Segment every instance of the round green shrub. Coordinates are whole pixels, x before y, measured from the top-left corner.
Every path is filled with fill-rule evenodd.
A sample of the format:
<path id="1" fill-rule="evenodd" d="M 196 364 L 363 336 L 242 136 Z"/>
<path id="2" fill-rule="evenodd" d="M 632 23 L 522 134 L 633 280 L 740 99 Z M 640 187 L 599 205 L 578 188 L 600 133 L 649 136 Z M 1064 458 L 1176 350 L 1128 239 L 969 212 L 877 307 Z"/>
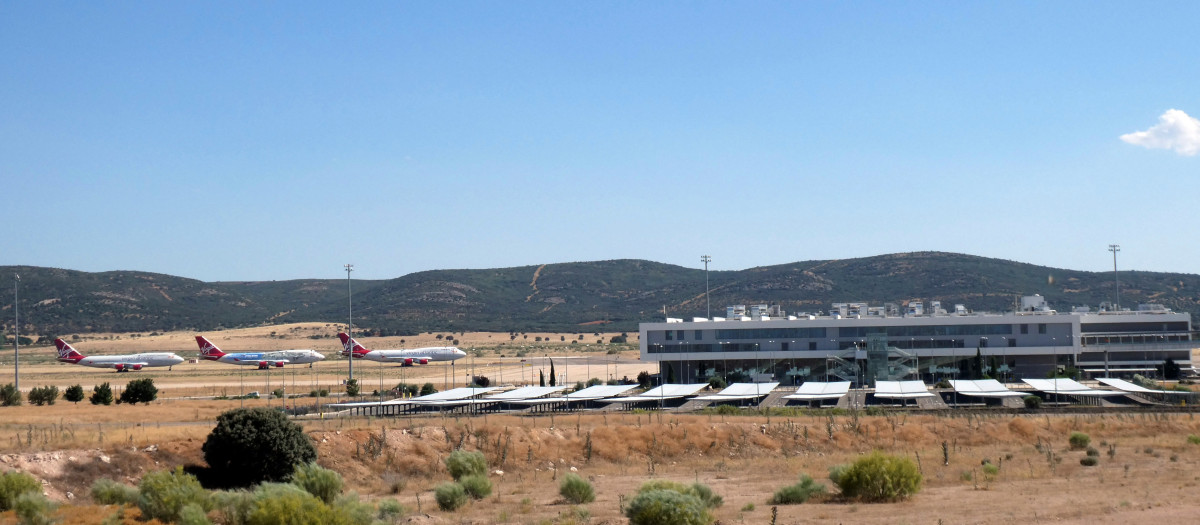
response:
<path id="1" fill-rule="evenodd" d="M 446 511 L 454 511 L 461 507 L 467 503 L 468 497 L 463 486 L 458 483 L 451 482 L 447 482 L 437 486 L 434 491 L 435 499 L 440 509 Z"/>
<path id="2" fill-rule="evenodd" d="M 195 476 L 183 472 L 180 467 L 173 471 L 157 471 L 144 475 L 139 485 L 138 507 L 147 519 L 158 519 L 165 522 L 178 522 L 183 507 L 189 504 L 197 505 L 206 511 L 212 508 L 211 496 L 201 485 Z"/>
<path id="3" fill-rule="evenodd" d="M 802 474 L 799 483 L 781 488 L 772 497 L 768 503 L 774 505 L 802 504 L 807 501 L 813 496 L 825 493 L 826 487 L 822 484 L 816 483 L 810 476 Z"/>
<path id="4" fill-rule="evenodd" d="M 14 510 L 22 525 L 51 525 L 57 522 L 52 515 L 57 506 L 40 492 L 24 492 L 18 496 L 14 503 Z"/>
<path id="5" fill-rule="evenodd" d="M 574 504 L 581 504 L 593 502 L 595 499 L 595 493 L 594 488 L 591 483 L 578 475 L 573 473 L 568 473 L 560 483 L 560 495 L 568 502 Z"/>
<path id="6" fill-rule="evenodd" d="M 848 467 L 839 478 L 837 483 L 844 497 L 870 502 L 896 501 L 906 499 L 920 490 L 922 477 L 915 463 L 909 459 L 888 455 L 877 451 L 860 458 Z"/>
<path id="7" fill-rule="evenodd" d="M 487 466 L 486 459 L 482 453 L 477 451 L 473 451 L 455 450 L 443 461 L 452 477 L 456 480 L 468 475 L 486 475 L 487 471 Z"/>
<path id="8" fill-rule="evenodd" d="M 10 471 L 0 475 L 0 511 L 12 510 L 18 498 L 22 493 L 35 492 L 40 494 L 42 490 L 41 484 L 32 476 L 22 472 Z"/>
<path id="9" fill-rule="evenodd" d="M 201 448 L 213 479 L 217 484 L 227 486 L 250 486 L 266 481 L 287 481 L 292 475 L 296 466 L 316 461 L 317 453 L 311 439 L 304 432 L 302 427 L 291 421 L 279 410 L 264 408 L 236 409 L 222 413 L 218 418 L 216 426 Z"/>
<path id="10" fill-rule="evenodd" d="M 297 466 L 292 476 L 292 483 L 303 489 L 316 497 L 326 504 L 331 504 L 341 494 L 344 483 L 342 478 L 337 472 L 323 468 L 314 463 L 309 463 Z"/>
<path id="11" fill-rule="evenodd" d="M 254 503 L 245 521 L 246 525 L 313 525 L 346 523 L 345 519 L 337 515 L 317 497 L 292 484 L 276 483 L 267 482 L 260 485 L 253 494 Z"/>
<path id="12" fill-rule="evenodd" d="M 1098 457 L 1092 456 L 1086 456 L 1080 459 L 1080 464 L 1084 466 L 1095 466 L 1099 463 Z"/>
<path id="13" fill-rule="evenodd" d="M 376 508 L 378 519 L 389 522 L 393 522 L 408 513 L 407 508 L 394 498 L 387 498 L 378 501 Z"/>
<path id="14" fill-rule="evenodd" d="M 723 503 L 723 498 L 715 493 L 706 485 L 700 483 L 696 483 L 689 485 L 679 482 L 668 480 L 658 479 L 645 482 L 639 487 L 639 493 L 657 490 L 667 490 L 676 492 L 681 494 L 694 496 L 704 504 L 706 508 L 715 508 L 720 507 Z"/>
<path id="15" fill-rule="evenodd" d="M 693 495 L 681 493 L 673 490 L 654 489 L 640 492 L 632 499 L 625 511 L 631 525 L 707 525 L 713 522 L 714 518 L 700 499 Z"/>
<path id="16" fill-rule="evenodd" d="M 485 498 L 492 493 L 492 484 L 485 474 L 474 474 L 463 476 L 459 481 L 466 493 L 473 499 L 478 500 Z"/>
<path id="17" fill-rule="evenodd" d="M 91 494 L 93 499 L 97 504 L 108 505 L 114 505 L 137 504 L 140 495 L 137 488 L 106 478 L 102 478 L 96 480 L 91 487 Z"/>
<path id="18" fill-rule="evenodd" d="M 1074 431 L 1069 436 L 1070 450 L 1082 450 L 1088 448 L 1090 441 L 1090 437 L 1085 433 Z"/>
<path id="19" fill-rule="evenodd" d="M 208 518 L 204 509 L 195 503 L 190 503 L 181 509 L 179 521 L 179 525 L 210 525 L 213 523 Z"/>
<path id="20" fill-rule="evenodd" d="M 1086 454 L 1088 456 L 1094 456 L 1098 457 L 1100 454 L 1098 450 L 1092 447 L 1087 447 Z"/>
<path id="21" fill-rule="evenodd" d="M 1033 395 L 1023 397 L 1024 404 L 1027 409 L 1038 409 L 1042 407 L 1043 401 L 1041 397 Z"/>

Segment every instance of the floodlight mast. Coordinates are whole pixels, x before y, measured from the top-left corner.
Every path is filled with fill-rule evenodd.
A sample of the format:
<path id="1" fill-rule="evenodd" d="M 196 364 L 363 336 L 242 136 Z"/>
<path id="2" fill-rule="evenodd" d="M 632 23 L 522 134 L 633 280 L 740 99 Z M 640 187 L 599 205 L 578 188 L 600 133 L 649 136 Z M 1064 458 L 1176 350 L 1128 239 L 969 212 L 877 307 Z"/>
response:
<path id="1" fill-rule="evenodd" d="M 347 331 L 348 341 L 352 341 L 353 336 L 352 331 L 352 298 L 351 279 L 350 275 L 353 270 L 353 264 L 344 264 L 347 275 L 348 301 L 348 322 Z M 353 366 L 354 354 L 352 343 L 349 354 L 348 369 L 349 380 L 353 380 Z"/>
<path id="2" fill-rule="evenodd" d="M 1113 253 L 1114 275 L 1114 307 L 1115 311 L 1120 311 L 1119 302 L 1119 276 L 1117 268 L 1117 254 L 1120 250 L 1120 246 L 1117 244 L 1109 244 L 1109 251 Z"/>
<path id="3" fill-rule="evenodd" d="M 14 387 L 19 396 L 20 391 L 19 378 L 19 287 L 20 279 L 19 274 L 14 274 Z"/>
<path id="4" fill-rule="evenodd" d="M 707 318 L 711 320 L 711 309 L 709 297 L 709 284 L 708 263 L 711 262 L 711 257 L 708 255 L 702 255 L 701 260 L 705 266 L 706 288 L 705 298 L 706 302 Z"/>

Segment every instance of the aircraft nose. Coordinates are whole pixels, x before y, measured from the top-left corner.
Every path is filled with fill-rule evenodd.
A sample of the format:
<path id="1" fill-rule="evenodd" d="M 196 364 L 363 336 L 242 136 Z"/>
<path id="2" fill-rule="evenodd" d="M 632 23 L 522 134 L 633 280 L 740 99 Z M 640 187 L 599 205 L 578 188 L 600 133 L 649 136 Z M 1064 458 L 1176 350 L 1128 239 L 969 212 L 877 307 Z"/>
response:
<path id="1" fill-rule="evenodd" d="M 315 352 L 314 350 L 314 357 L 316 357 L 318 359 L 324 359 L 325 357 L 325 355 L 319 352 Z"/>
<path id="2" fill-rule="evenodd" d="M 172 354 L 171 359 L 171 360 L 174 364 L 178 364 L 182 363 L 186 360 L 176 354 Z"/>

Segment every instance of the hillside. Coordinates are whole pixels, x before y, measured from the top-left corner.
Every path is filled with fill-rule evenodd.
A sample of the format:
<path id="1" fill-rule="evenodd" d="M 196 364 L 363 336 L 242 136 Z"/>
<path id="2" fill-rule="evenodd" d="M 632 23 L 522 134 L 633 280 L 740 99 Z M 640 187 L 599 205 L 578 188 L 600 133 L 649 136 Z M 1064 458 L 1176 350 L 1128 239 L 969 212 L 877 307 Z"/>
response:
<path id="1" fill-rule="evenodd" d="M 354 281 L 355 325 L 400 333 L 435 330 L 552 331 L 635 330 L 638 322 L 662 318 L 664 305 L 670 316 L 685 318 L 705 315 L 703 270 L 639 260 L 616 260 L 477 270 L 441 270 L 420 272 L 389 280 Z M 1010 310 L 1019 295 L 1039 293 L 1058 309 L 1113 300 L 1112 274 L 1058 269 L 1010 261 L 942 252 L 918 252 L 839 260 L 799 262 L 737 271 L 710 271 L 712 314 L 721 316 L 727 304 L 780 304 L 790 312 L 827 310 L 831 302 L 863 301 L 873 303 L 941 300 L 947 306 L 960 302 L 975 310 Z M 21 273 L 22 333 L 54 334 L 95 331 L 142 331 L 251 326 L 271 323 L 340 320 L 346 316 L 346 282 L 338 279 L 209 283 L 178 277 L 140 272 L 91 273 L 36 267 L 0 267 L 5 274 Z M 1160 302 L 1178 311 L 1200 313 L 1200 275 L 1123 270 L 1121 277 L 1121 305 L 1131 307 L 1143 302 Z M 7 331 L 12 329 L 12 294 L 0 302 Z"/>

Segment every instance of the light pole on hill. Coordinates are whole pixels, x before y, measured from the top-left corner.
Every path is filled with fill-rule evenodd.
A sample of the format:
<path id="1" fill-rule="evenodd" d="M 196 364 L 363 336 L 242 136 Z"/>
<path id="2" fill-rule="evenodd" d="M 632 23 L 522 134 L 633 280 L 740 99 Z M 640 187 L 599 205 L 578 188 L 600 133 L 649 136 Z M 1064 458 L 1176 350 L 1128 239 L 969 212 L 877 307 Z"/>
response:
<path id="1" fill-rule="evenodd" d="M 14 387 L 19 396 L 20 391 L 19 380 L 19 327 L 19 286 L 20 278 L 18 274 L 14 274 L 14 365 Z"/>
<path id="2" fill-rule="evenodd" d="M 352 328 L 352 300 L 351 273 L 353 270 L 353 264 L 346 264 L 344 265 L 347 275 L 348 301 L 348 321 L 347 332 L 348 340 L 353 339 Z M 349 380 L 353 380 L 353 363 L 354 355 L 353 348 L 351 348 L 348 363 L 348 375 Z"/>
<path id="3" fill-rule="evenodd" d="M 711 308 L 709 298 L 709 284 L 708 263 L 711 262 L 711 257 L 708 255 L 702 255 L 701 260 L 705 266 L 706 288 L 705 299 L 706 297 L 706 304 L 707 318 L 711 320 Z"/>
<path id="4" fill-rule="evenodd" d="M 1120 250 L 1120 246 L 1117 244 L 1109 244 L 1109 251 L 1113 252 L 1114 270 L 1114 310 L 1120 312 L 1119 301 L 1119 275 L 1117 271 L 1117 254 Z"/>

